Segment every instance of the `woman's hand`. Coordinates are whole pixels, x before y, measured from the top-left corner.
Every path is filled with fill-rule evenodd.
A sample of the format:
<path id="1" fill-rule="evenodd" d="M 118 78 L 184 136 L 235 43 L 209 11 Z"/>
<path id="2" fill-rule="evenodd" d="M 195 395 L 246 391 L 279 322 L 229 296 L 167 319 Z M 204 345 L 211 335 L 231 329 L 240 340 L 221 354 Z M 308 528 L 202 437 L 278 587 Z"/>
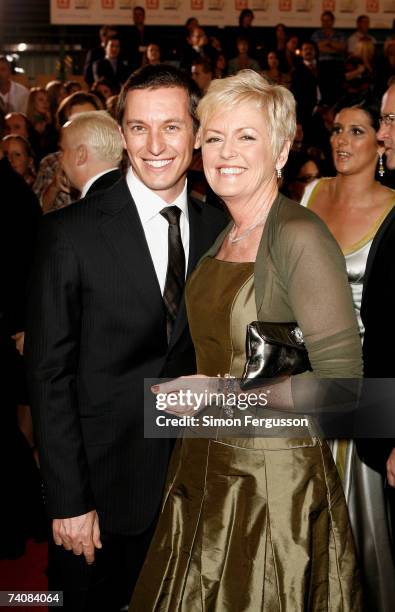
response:
<path id="1" fill-rule="evenodd" d="M 151 389 L 160 401 L 168 405 L 163 411 L 176 416 L 193 416 L 209 404 L 209 396 L 213 393 L 218 393 L 219 379 L 197 374 L 198 375 L 184 376 L 173 380 L 155 385 Z"/>

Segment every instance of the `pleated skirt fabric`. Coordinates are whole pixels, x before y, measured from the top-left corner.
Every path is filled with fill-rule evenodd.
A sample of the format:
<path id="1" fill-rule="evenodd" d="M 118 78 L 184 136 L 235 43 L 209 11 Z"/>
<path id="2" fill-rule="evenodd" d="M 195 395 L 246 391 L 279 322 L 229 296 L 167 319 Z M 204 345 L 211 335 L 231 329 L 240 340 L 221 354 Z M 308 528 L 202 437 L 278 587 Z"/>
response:
<path id="1" fill-rule="evenodd" d="M 221 440 L 187 439 L 180 441 L 173 457 L 160 521 L 130 606 L 130 612 L 296 612 L 301 611 L 324 612 L 358 612 L 363 609 L 359 575 L 355 560 L 354 548 L 344 496 L 328 445 L 315 438 L 296 447 L 293 440 L 270 438 L 261 441 L 261 448 L 247 447 L 244 440 L 232 439 Z"/>

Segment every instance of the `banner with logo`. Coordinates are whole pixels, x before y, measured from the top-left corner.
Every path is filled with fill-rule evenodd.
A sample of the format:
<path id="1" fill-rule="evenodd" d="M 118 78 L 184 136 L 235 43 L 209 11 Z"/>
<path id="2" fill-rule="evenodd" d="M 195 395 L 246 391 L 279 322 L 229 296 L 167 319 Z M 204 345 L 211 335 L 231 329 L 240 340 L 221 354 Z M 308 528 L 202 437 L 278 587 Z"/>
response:
<path id="1" fill-rule="evenodd" d="M 395 15 L 395 0 L 51 0 L 51 24 L 95 25 L 110 24 L 127 25 L 132 23 L 133 6 L 144 6 L 146 13 L 146 23 L 152 25 L 184 25 L 188 17 L 196 17 L 202 25 L 237 26 L 240 11 L 246 8 L 252 9 L 255 15 L 254 26 L 273 26 L 280 22 L 290 27 L 320 27 L 320 15 L 323 10 L 331 10 L 336 16 L 336 27 L 353 28 L 357 17 L 361 14 L 369 15 L 372 28 L 391 28 Z"/>

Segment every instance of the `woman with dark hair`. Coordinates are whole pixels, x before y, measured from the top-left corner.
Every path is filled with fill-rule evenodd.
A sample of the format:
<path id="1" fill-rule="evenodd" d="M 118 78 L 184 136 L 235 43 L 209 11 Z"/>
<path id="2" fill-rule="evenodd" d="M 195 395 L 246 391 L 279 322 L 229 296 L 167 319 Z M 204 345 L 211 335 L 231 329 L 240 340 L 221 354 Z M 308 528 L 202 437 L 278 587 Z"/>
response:
<path id="1" fill-rule="evenodd" d="M 255 58 L 257 42 L 256 32 L 253 26 L 254 13 L 250 8 L 246 8 L 240 11 L 239 18 L 239 24 L 235 34 L 234 40 L 237 47 L 237 39 L 242 38 L 248 41 L 249 49 L 251 56 Z"/>
<path id="2" fill-rule="evenodd" d="M 281 188 L 281 192 L 288 197 L 296 202 L 300 202 L 307 186 L 321 176 L 321 171 L 317 159 L 308 153 L 291 150 L 286 166 L 284 168 L 284 174 Z"/>
<path id="3" fill-rule="evenodd" d="M 249 41 L 245 38 L 239 37 L 237 40 L 237 45 L 238 55 L 229 61 L 228 70 L 228 75 L 233 75 L 237 74 L 241 70 L 246 69 L 250 69 L 259 72 L 260 68 L 258 63 L 256 60 L 249 56 Z"/>
<path id="4" fill-rule="evenodd" d="M 277 51 L 284 52 L 288 36 L 287 29 L 285 25 L 280 23 L 275 26 L 274 31 L 274 35 L 273 48 Z"/>
<path id="5" fill-rule="evenodd" d="M 91 89 L 91 93 L 98 97 L 104 105 L 105 105 L 108 98 L 116 94 L 113 84 L 109 80 L 104 77 L 101 77 L 94 82 Z"/>
<path id="6" fill-rule="evenodd" d="M 281 58 L 279 53 L 275 50 L 270 50 L 267 54 L 265 58 L 264 65 L 261 75 L 267 79 L 271 84 L 283 85 L 289 89 L 291 85 L 291 76 L 289 72 L 282 72 L 280 69 Z"/>
<path id="7" fill-rule="evenodd" d="M 36 154 L 39 162 L 45 156 L 56 150 L 58 136 L 51 112 L 49 93 L 43 87 L 34 87 L 30 89 L 28 97 L 26 115 L 33 129 L 34 134 L 33 138 Z"/>
<path id="8" fill-rule="evenodd" d="M 55 119 L 56 114 L 60 104 L 67 97 L 68 93 L 63 82 L 58 80 L 54 80 L 47 83 L 45 88 L 49 96 L 50 104 L 50 112 L 53 119 Z M 70 94 L 74 92 L 70 92 Z"/>
<path id="9" fill-rule="evenodd" d="M 338 242 L 345 256 L 348 275 L 359 325 L 360 337 L 363 342 L 364 330 L 360 315 L 363 284 L 367 259 L 373 239 L 381 224 L 395 204 L 395 192 L 380 184 L 374 177 L 378 166 L 379 175 L 383 170 L 381 155 L 384 149 L 379 146 L 376 135 L 379 127 L 379 114 L 377 109 L 366 104 L 341 109 L 335 117 L 331 140 L 333 159 L 337 173 L 335 177 L 319 179 L 307 187 L 301 203 L 320 216 Z M 352 526 L 364 579 L 367 610 L 395 610 L 394 568 L 390 546 L 390 536 L 382 477 L 359 459 L 354 441 L 336 440 L 332 442 L 332 451 L 342 478 Z"/>

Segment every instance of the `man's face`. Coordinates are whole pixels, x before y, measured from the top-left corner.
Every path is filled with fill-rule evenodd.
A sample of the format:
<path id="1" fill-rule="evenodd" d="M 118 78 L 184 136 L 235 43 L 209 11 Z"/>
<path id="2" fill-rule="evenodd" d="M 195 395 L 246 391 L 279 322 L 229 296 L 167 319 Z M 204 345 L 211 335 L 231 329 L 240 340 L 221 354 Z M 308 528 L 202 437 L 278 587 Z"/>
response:
<path id="1" fill-rule="evenodd" d="M 381 115 L 386 120 L 381 122 L 381 126 L 377 135 L 377 139 L 384 142 L 386 158 L 386 164 L 388 169 L 393 170 L 395 169 L 395 84 L 387 90 L 383 97 L 381 111 Z"/>
<path id="2" fill-rule="evenodd" d="M 321 22 L 323 30 L 324 29 L 330 29 L 332 28 L 334 24 L 334 20 L 333 19 L 330 15 L 324 14 L 323 14 L 321 18 Z"/>
<path id="3" fill-rule="evenodd" d="M 60 158 L 61 165 L 64 172 L 72 185 L 77 187 L 78 183 L 78 167 L 77 163 L 78 147 L 68 132 L 67 127 L 64 127 L 61 132 L 61 137 L 59 145 L 61 155 Z"/>
<path id="4" fill-rule="evenodd" d="M 134 23 L 137 27 L 138 26 L 144 25 L 145 18 L 145 14 L 143 10 L 140 8 L 136 7 L 133 12 L 133 17 Z"/>
<path id="5" fill-rule="evenodd" d="M 305 43 L 302 45 L 301 54 L 303 60 L 307 62 L 312 61 L 315 59 L 315 49 L 313 45 L 309 43 Z"/>
<path id="6" fill-rule="evenodd" d="M 368 17 L 363 17 L 363 18 L 359 20 L 358 26 L 357 26 L 359 31 L 363 34 L 367 34 L 370 26 L 370 21 Z"/>
<path id="7" fill-rule="evenodd" d="M 203 46 L 205 38 L 205 34 L 203 30 L 200 28 L 195 28 L 191 33 L 189 40 L 190 40 L 190 44 L 194 47 L 199 46 Z"/>
<path id="8" fill-rule="evenodd" d="M 11 78 L 11 71 L 9 66 L 7 62 L 5 61 L 0 61 L 0 84 L 6 84 L 10 82 Z"/>
<path id="9" fill-rule="evenodd" d="M 108 40 L 106 47 L 106 56 L 110 59 L 117 59 L 119 55 L 120 51 L 120 42 L 118 39 Z"/>
<path id="10" fill-rule="evenodd" d="M 179 87 L 164 87 L 155 89 L 132 90 L 127 94 L 122 129 L 124 142 L 134 174 L 148 187 L 168 203 L 173 202 L 183 190 L 186 173 L 191 161 L 195 139 L 192 118 L 189 112 L 189 103 L 187 91 Z"/>

